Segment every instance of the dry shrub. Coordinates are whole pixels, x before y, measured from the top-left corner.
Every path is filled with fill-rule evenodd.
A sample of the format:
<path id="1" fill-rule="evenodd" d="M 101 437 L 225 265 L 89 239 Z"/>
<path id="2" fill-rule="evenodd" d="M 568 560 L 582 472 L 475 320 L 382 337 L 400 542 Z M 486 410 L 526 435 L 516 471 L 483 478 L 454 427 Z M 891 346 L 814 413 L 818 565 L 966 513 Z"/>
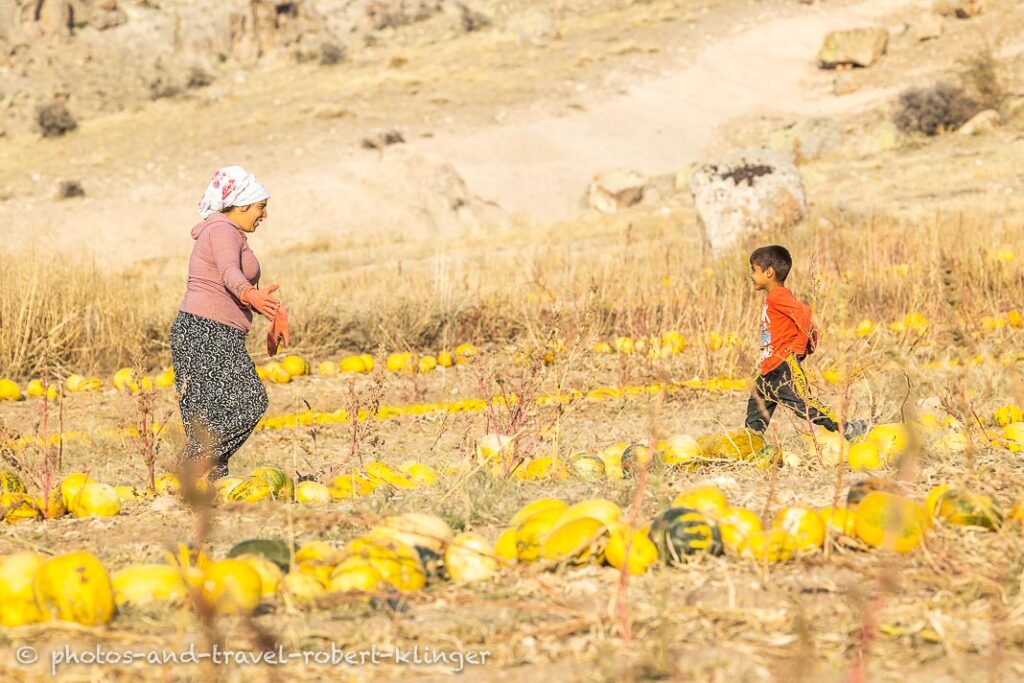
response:
<path id="1" fill-rule="evenodd" d="M 900 94 L 894 121 L 898 128 L 905 133 L 915 133 L 933 136 L 960 127 L 984 107 L 969 97 L 962 88 L 946 83 L 939 83 L 932 86 L 923 88 L 909 88 Z"/>
<path id="2" fill-rule="evenodd" d="M 1001 80 L 999 64 L 991 48 L 987 47 L 960 61 L 962 68 L 960 79 L 965 90 L 970 96 L 983 109 L 999 109 L 1005 100 L 1008 94 Z"/>
<path id="3" fill-rule="evenodd" d="M 65 104 L 61 102 L 55 102 L 38 108 L 36 114 L 36 121 L 44 137 L 59 137 L 76 129 L 78 125 Z"/>

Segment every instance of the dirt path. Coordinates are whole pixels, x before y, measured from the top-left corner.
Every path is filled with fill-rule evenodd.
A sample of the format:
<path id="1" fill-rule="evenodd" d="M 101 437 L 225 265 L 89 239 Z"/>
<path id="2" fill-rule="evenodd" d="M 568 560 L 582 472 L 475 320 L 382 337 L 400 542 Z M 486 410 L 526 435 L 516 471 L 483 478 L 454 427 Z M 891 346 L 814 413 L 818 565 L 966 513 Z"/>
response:
<path id="1" fill-rule="evenodd" d="M 531 114 L 471 133 L 448 134 L 422 146 L 450 160 L 472 188 L 512 212 L 523 213 L 538 223 L 569 218 L 579 211 L 588 179 L 601 170 L 624 166 L 646 174 L 669 173 L 700 159 L 712 149 L 722 127 L 735 118 L 761 113 L 781 113 L 799 116 L 835 115 L 863 108 L 892 94 L 888 91 L 866 91 L 836 98 L 830 91 L 832 75 L 817 69 L 814 59 L 827 31 L 873 24 L 902 9 L 923 3 L 904 0 L 871 0 L 844 8 L 814 6 L 802 9 L 797 15 L 762 23 L 752 16 L 732 34 L 713 43 L 687 68 L 654 79 L 572 115 L 532 118 Z"/>

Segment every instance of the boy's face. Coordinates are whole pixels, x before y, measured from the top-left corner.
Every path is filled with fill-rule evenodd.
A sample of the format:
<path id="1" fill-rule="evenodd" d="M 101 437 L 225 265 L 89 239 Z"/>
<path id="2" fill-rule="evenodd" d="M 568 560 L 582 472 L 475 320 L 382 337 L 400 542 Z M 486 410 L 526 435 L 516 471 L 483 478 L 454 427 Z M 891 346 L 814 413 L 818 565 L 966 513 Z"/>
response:
<path id="1" fill-rule="evenodd" d="M 760 265 L 752 263 L 751 266 L 750 279 L 757 291 L 763 291 L 768 289 L 770 285 L 775 279 L 775 275 L 774 268 L 770 266 L 763 270 Z"/>

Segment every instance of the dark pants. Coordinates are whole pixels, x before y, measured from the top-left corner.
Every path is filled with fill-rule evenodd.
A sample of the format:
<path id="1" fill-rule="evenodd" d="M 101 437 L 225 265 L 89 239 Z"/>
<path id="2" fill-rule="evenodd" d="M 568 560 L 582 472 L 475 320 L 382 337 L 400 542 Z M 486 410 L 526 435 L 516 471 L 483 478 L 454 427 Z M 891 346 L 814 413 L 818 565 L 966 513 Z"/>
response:
<path id="1" fill-rule="evenodd" d="M 759 376 L 755 384 L 754 393 L 748 401 L 745 425 L 748 429 L 761 433 L 765 432 L 776 408 L 780 404 L 784 405 L 795 412 L 801 420 L 809 419 L 813 423 L 822 426 L 833 432 L 839 432 L 839 419 L 832 409 L 810 396 L 807 378 L 796 356 L 791 355 L 779 366 L 767 374 Z"/>
<path id="2" fill-rule="evenodd" d="M 268 407 L 267 393 L 245 348 L 246 334 L 242 331 L 206 318 L 180 312 L 171 328 L 171 351 L 182 421 L 188 440 L 182 459 L 199 463 L 199 476 L 209 467 L 208 479 L 213 480 L 228 474 L 228 460 L 245 442 Z"/>

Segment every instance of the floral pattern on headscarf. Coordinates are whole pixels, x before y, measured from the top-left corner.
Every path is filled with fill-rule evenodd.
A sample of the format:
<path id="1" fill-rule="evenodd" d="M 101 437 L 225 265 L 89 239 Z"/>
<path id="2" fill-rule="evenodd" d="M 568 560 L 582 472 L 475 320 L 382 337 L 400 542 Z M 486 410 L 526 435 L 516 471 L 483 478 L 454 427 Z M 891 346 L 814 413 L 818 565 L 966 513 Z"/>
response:
<path id="1" fill-rule="evenodd" d="M 269 193 L 259 181 L 250 173 L 240 166 L 228 166 L 218 170 L 213 176 L 204 193 L 198 207 L 200 217 L 204 220 L 214 213 L 220 212 L 229 207 L 246 206 L 269 198 Z"/>

